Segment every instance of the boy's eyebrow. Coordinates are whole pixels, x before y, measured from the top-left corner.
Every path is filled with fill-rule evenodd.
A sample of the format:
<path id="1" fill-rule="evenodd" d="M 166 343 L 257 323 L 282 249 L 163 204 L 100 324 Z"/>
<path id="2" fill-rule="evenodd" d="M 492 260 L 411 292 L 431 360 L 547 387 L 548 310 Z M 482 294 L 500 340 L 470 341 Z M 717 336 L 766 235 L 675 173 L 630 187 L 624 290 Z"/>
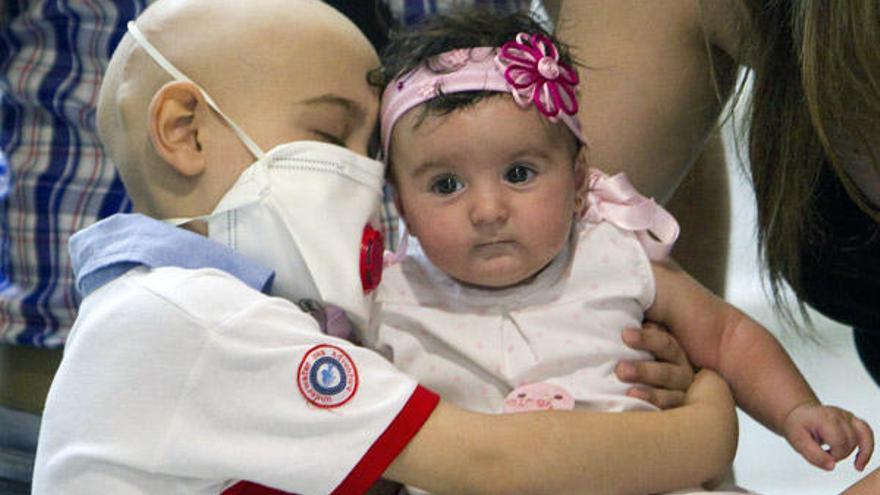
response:
<path id="1" fill-rule="evenodd" d="M 365 109 L 357 103 L 349 99 L 330 93 L 322 95 L 304 100 L 302 103 L 310 106 L 326 104 L 342 107 L 352 118 L 361 120 L 365 117 L 366 113 Z"/>

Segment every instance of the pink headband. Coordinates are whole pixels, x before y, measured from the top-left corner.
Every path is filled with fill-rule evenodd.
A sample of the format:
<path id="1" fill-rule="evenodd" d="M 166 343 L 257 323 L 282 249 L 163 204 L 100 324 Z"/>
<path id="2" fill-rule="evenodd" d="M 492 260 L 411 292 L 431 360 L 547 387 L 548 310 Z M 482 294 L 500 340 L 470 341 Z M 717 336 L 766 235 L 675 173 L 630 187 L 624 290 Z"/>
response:
<path id="1" fill-rule="evenodd" d="M 513 41 L 506 42 L 500 47 L 478 47 L 448 51 L 431 58 L 411 71 L 393 80 L 383 92 L 381 114 L 381 137 L 384 155 L 388 156 L 391 132 L 397 120 L 410 109 L 443 93 L 447 94 L 469 91 L 485 91 L 510 92 L 519 106 L 525 108 L 532 104 L 552 122 L 562 121 L 582 143 L 586 143 L 577 117 L 578 107 L 576 92 L 579 80 L 576 70 L 558 61 L 559 55 L 551 40 L 540 34 L 530 35 L 520 32 Z"/>

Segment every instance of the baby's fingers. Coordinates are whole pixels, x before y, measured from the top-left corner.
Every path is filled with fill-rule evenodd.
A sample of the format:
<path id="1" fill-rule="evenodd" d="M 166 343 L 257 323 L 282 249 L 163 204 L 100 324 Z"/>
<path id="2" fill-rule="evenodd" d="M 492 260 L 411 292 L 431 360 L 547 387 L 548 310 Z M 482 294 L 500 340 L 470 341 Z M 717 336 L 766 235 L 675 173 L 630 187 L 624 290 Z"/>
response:
<path id="1" fill-rule="evenodd" d="M 874 438 L 873 433 L 869 425 L 864 421 L 858 418 L 853 418 L 852 424 L 858 440 L 859 450 L 854 463 L 856 469 L 860 471 L 864 470 L 871 458 L 874 448 Z"/>
<path id="2" fill-rule="evenodd" d="M 820 444 L 816 440 L 807 430 L 802 429 L 798 429 L 798 431 L 790 434 L 788 439 L 793 448 L 803 456 L 810 463 L 822 469 L 829 471 L 834 469 L 835 461 L 829 453 L 822 449 Z"/>
<path id="3" fill-rule="evenodd" d="M 855 450 L 858 444 L 855 432 L 849 424 L 843 425 L 834 424 L 828 425 L 826 424 L 819 427 L 819 437 L 821 442 L 828 446 L 826 450 L 836 462 L 846 458 Z"/>

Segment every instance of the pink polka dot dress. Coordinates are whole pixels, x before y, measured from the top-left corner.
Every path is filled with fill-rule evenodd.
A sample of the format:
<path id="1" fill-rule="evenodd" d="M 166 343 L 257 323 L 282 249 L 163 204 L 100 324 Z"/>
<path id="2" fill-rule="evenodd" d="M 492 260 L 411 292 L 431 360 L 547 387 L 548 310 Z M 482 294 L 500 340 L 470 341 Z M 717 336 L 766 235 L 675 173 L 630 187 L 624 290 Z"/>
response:
<path id="1" fill-rule="evenodd" d="M 622 329 L 640 327 L 645 309 L 654 301 L 654 282 L 648 258 L 635 235 L 606 222 L 580 224 L 575 228 L 567 248 L 531 282 L 514 288 L 491 291 L 462 286 L 432 265 L 412 238 L 406 259 L 386 269 L 377 296 L 381 321 L 374 324 L 365 339 L 367 344 L 387 354 L 394 364 L 446 399 L 469 409 L 485 412 L 505 412 L 582 407 L 600 411 L 651 410 L 651 404 L 624 395 L 629 386 L 617 379 L 612 370 L 620 359 L 651 359 L 650 355 L 626 347 L 621 340 Z"/>

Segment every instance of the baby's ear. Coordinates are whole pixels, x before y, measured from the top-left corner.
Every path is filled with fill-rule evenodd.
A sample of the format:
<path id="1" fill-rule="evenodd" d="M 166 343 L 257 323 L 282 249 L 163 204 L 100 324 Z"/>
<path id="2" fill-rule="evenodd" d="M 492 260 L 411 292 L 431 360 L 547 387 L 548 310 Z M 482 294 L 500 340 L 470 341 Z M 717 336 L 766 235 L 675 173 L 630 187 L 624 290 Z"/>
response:
<path id="1" fill-rule="evenodd" d="M 397 212 L 400 216 L 404 215 L 403 207 L 397 185 L 397 180 L 392 170 L 390 165 L 387 165 L 388 169 L 386 173 L 385 182 L 386 191 L 393 203 Z"/>
<path id="2" fill-rule="evenodd" d="M 199 138 L 200 119 L 197 118 L 197 110 L 208 109 L 207 104 L 200 89 L 194 83 L 181 81 L 173 81 L 165 84 L 154 94 L 148 109 L 148 124 L 150 139 L 157 154 L 180 174 L 190 177 L 200 175 L 205 169 L 207 164 Z"/>
<path id="3" fill-rule="evenodd" d="M 393 178 L 390 175 L 388 179 L 388 188 L 396 210 L 400 218 L 406 223 L 406 213 L 399 193 L 396 188 Z M 407 234 L 414 237 L 418 237 L 414 231 L 413 233 L 412 227 L 407 224 Z"/>
<path id="4" fill-rule="evenodd" d="M 398 213 L 401 217 L 405 216 L 404 208 L 400 196 L 392 185 L 389 189 L 390 189 L 394 204 L 395 207 Z"/>
<path id="5" fill-rule="evenodd" d="M 586 158 L 587 150 L 586 146 L 582 145 L 575 159 L 574 168 L 575 200 L 575 213 L 582 213 L 583 206 L 588 192 L 589 184 L 588 175 L 589 177 L 589 169 Z"/>

